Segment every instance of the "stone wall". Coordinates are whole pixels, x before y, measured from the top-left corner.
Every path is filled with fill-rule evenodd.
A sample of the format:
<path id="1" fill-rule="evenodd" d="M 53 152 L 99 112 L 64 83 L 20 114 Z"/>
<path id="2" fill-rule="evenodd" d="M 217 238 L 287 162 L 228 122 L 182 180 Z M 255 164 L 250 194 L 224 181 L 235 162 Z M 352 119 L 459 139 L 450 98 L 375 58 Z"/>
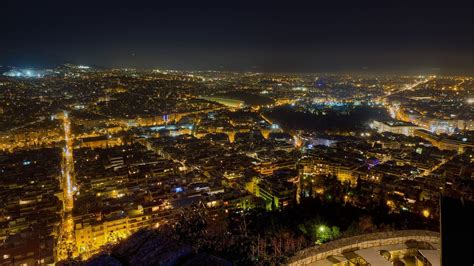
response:
<path id="1" fill-rule="evenodd" d="M 395 231 L 375 233 L 361 235 L 337 240 L 324 244 L 299 251 L 294 256 L 289 259 L 288 264 L 293 266 L 302 265 L 307 265 L 326 258 L 332 255 L 339 255 L 349 251 L 387 245 L 402 244 L 409 240 L 423 241 L 429 243 L 440 244 L 440 235 L 438 232 L 418 230 L 404 230 L 402 231 Z"/>

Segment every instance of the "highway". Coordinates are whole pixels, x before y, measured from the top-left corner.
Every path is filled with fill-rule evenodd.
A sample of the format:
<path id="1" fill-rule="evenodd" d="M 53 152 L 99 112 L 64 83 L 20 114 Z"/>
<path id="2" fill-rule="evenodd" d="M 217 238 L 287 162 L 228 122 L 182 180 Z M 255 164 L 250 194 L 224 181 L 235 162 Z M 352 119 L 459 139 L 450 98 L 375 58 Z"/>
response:
<path id="1" fill-rule="evenodd" d="M 416 82 L 412 84 L 406 84 L 405 87 L 402 88 L 394 92 L 389 92 L 383 97 L 387 97 L 404 91 L 416 89 L 415 88 L 418 86 L 426 83 L 433 79 L 433 77 L 430 77 Z"/>
<path id="2" fill-rule="evenodd" d="M 401 92 L 409 90 L 413 90 L 417 87 L 428 82 L 433 79 L 433 77 L 429 77 L 422 80 L 416 82 L 412 84 L 407 84 L 402 88 L 398 90 L 392 92 L 388 92 L 383 96 L 376 100 L 382 102 L 390 96 Z M 390 115 L 393 119 L 397 119 L 399 110 L 399 106 L 394 106 L 390 104 L 385 104 L 385 106 Z"/>

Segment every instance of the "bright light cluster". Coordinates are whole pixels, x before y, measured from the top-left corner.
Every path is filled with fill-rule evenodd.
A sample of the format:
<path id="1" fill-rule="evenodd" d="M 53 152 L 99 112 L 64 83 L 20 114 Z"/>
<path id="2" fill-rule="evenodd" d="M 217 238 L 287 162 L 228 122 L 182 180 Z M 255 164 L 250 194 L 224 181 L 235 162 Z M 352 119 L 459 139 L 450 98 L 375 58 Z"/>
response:
<path id="1" fill-rule="evenodd" d="M 45 74 L 43 71 L 39 71 L 30 69 L 12 69 L 2 74 L 5 76 L 14 77 L 33 78 L 41 78 L 45 76 Z"/>

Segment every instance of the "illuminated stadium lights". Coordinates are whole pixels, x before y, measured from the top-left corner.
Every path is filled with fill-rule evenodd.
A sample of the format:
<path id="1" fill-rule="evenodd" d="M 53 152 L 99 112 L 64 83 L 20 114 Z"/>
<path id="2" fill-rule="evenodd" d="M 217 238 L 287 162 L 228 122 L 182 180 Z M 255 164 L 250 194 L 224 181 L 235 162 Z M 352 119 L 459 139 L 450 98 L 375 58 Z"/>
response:
<path id="1" fill-rule="evenodd" d="M 44 71 L 40 71 L 29 69 L 13 69 L 3 73 L 4 76 L 12 77 L 25 78 L 41 78 L 45 76 L 45 72 Z"/>

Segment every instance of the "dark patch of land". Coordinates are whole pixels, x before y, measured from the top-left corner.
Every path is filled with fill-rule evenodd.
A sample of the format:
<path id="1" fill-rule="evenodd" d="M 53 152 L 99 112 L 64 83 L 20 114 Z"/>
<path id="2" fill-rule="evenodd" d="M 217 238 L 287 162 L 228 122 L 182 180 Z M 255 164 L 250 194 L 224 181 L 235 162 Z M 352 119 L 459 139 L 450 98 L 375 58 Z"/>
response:
<path id="1" fill-rule="evenodd" d="M 274 103 L 274 100 L 268 97 L 267 97 L 260 95 L 246 92 L 238 91 L 230 91 L 232 92 L 221 93 L 214 95 L 214 96 L 232 99 L 244 101 L 246 105 L 254 106 L 269 105 Z"/>
<path id="2" fill-rule="evenodd" d="M 317 131 L 340 130 L 352 130 L 366 128 L 372 120 L 385 120 L 389 119 L 389 115 L 385 109 L 380 107 L 368 107 L 366 106 L 356 107 L 347 114 L 342 114 L 337 111 L 326 111 L 324 115 L 298 111 L 288 106 L 283 106 L 281 107 L 277 107 L 265 113 L 266 116 L 283 127 L 292 130 L 306 130 Z"/>

